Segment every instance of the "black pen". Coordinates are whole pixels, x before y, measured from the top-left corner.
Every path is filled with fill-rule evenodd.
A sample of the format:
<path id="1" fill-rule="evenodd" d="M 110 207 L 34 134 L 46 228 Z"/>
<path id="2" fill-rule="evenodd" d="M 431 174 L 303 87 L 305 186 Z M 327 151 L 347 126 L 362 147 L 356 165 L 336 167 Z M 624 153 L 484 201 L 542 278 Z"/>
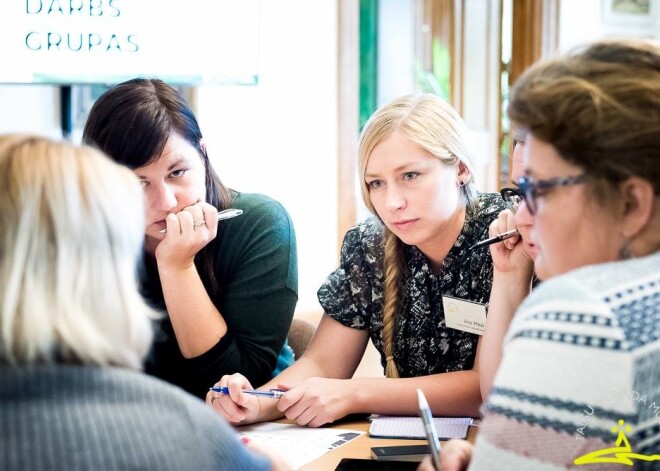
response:
<path id="1" fill-rule="evenodd" d="M 486 239 L 479 242 L 471 246 L 468 250 L 472 250 L 473 249 L 491 245 L 502 241 L 510 238 L 514 236 L 519 234 L 518 229 L 514 229 L 509 231 L 505 232 L 491 238 Z"/>

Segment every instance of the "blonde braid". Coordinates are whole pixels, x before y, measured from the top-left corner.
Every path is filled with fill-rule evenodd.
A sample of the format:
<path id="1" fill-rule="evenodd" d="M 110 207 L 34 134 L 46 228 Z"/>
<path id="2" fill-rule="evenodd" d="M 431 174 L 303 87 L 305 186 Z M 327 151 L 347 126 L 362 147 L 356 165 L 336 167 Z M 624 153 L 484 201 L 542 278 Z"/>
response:
<path id="1" fill-rule="evenodd" d="M 386 359 L 386 366 L 385 373 L 387 378 L 399 378 L 399 373 L 394 358 L 394 344 L 396 313 L 399 302 L 400 276 L 403 265 L 403 253 L 400 241 L 390 230 L 384 227 L 384 270 L 385 276 L 382 337 L 383 343 L 383 348 Z"/>

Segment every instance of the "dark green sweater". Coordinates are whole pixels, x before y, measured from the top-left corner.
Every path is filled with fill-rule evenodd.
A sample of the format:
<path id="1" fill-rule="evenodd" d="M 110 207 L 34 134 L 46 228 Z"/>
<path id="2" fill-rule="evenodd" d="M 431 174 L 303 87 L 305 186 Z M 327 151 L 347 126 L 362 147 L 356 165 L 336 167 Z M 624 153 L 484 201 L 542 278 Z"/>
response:
<path id="1" fill-rule="evenodd" d="M 186 360 L 181 354 L 168 316 L 158 322 L 156 339 L 145 369 L 148 373 L 180 386 L 195 395 L 204 397 L 209 388 L 225 374 L 240 373 L 246 376 L 256 388 L 271 378 L 280 351 L 285 357 L 283 346 L 287 336 L 297 300 L 297 259 L 295 233 L 291 219 L 281 204 L 263 195 L 237 193 L 230 207 L 244 210 L 241 216 L 219 222 L 215 258 L 215 275 L 220 287 L 220 293 L 211 299 L 228 324 L 228 332 L 216 345 L 199 357 Z M 155 262 L 148 260 L 143 278 L 143 293 L 156 307 L 166 310 Z"/>

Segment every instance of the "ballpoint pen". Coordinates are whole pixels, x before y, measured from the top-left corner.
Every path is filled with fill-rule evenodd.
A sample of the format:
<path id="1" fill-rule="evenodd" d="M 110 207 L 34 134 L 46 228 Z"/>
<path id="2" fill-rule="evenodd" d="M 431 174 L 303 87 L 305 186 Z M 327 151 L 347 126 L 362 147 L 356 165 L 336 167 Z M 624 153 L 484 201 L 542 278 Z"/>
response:
<path id="1" fill-rule="evenodd" d="M 512 237 L 519 234 L 518 229 L 515 229 L 505 232 L 491 238 L 486 239 L 478 242 L 467 249 L 470 250 L 477 248 L 494 244 L 502 241 Z"/>
<path id="2" fill-rule="evenodd" d="M 440 471 L 440 466 L 439 456 L 440 450 L 440 442 L 434 425 L 433 418 L 430 408 L 424 394 L 421 389 L 417 388 L 419 414 L 423 422 L 426 433 L 428 444 L 429 453 L 435 470 Z"/>
<path id="3" fill-rule="evenodd" d="M 262 397 L 266 397 L 271 398 L 278 399 L 284 395 L 285 391 L 277 389 L 271 389 L 267 391 L 259 390 L 243 390 L 242 392 L 246 394 Z M 227 387 L 213 387 L 209 390 L 223 394 L 229 394 L 229 391 Z"/>
<path id="4" fill-rule="evenodd" d="M 230 208 L 219 212 L 217 216 L 218 221 L 235 217 L 240 215 L 244 212 L 239 209 Z M 205 220 L 200 220 L 193 225 L 196 227 L 205 224 Z M 162 229 L 159 233 L 166 233 L 167 231 L 166 229 Z"/>

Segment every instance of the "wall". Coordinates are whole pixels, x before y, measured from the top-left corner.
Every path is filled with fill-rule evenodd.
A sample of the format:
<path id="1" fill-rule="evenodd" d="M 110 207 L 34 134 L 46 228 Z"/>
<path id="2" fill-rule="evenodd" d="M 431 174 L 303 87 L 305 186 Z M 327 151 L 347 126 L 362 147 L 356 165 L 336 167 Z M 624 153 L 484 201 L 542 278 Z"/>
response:
<path id="1" fill-rule="evenodd" d="M 414 4 L 413 0 L 380 0 L 379 5 L 378 76 L 378 106 L 384 105 L 398 96 L 415 92 L 417 88 L 414 75 L 415 59 L 415 29 Z"/>
<path id="2" fill-rule="evenodd" d="M 224 183 L 241 191 L 260 192 L 278 199 L 290 213 L 297 231 L 299 266 L 299 312 L 320 310 L 316 296 L 316 290 L 337 264 L 336 241 L 337 223 L 337 3 L 333 0 L 308 2 L 304 0 L 261 1 L 260 78 L 257 87 L 201 87 L 198 92 L 198 115 L 214 165 Z"/>
<path id="3" fill-rule="evenodd" d="M 559 51 L 565 51 L 577 45 L 603 37 L 660 37 L 660 0 L 650 0 L 651 6 L 651 13 L 637 18 L 633 15 L 619 14 L 618 15 L 606 10 L 606 4 L 611 4 L 613 0 L 561 0 L 560 6 L 559 31 Z"/>
<path id="4" fill-rule="evenodd" d="M 0 85 L 0 133 L 15 132 L 37 132 L 55 138 L 61 137 L 61 128 L 59 122 L 59 92 L 57 88 L 51 86 L 37 85 Z"/>
<path id="5" fill-rule="evenodd" d="M 260 192 L 278 199 L 290 213 L 296 227 L 298 242 L 300 292 L 298 312 L 320 311 L 315 292 L 327 275 L 336 267 L 337 199 L 337 0 L 267 0 L 261 2 L 260 69 L 259 85 L 252 87 L 201 87 L 198 92 L 198 116 L 214 166 L 225 183 L 241 191 Z M 0 132 L 35 132 L 59 138 L 59 95 L 56 87 L 0 85 Z M 211 55 L 198 60 L 215 60 Z"/>
<path id="6" fill-rule="evenodd" d="M 572 1 L 562 0 L 560 5 L 559 36 L 559 47 L 560 51 L 565 51 L 578 44 L 603 36 L 602 25 L 602 19 L 601 0 L 583 0 L 578 2 Z"/>

